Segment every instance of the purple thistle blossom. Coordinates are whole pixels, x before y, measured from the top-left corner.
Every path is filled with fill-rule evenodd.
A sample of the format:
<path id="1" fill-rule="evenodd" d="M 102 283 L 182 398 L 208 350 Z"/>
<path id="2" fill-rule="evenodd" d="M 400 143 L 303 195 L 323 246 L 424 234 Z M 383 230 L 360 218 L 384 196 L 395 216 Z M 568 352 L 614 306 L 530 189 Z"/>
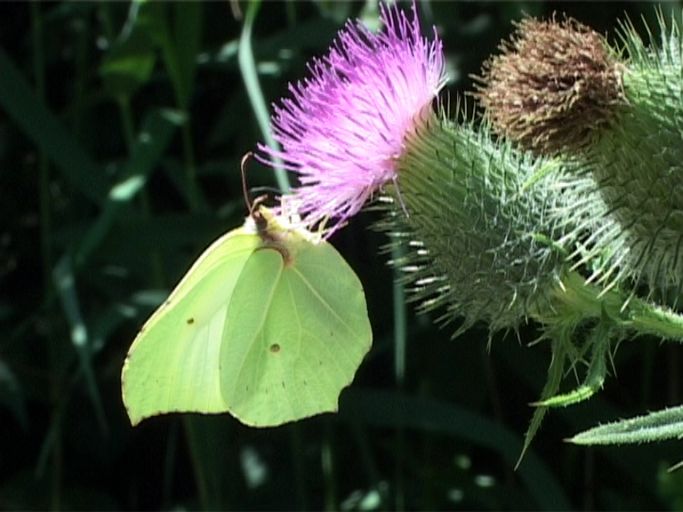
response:
<path id="1" fill-rule="evenodd" d="M 275 166 L 273 160 L 281 159 L 285 169 L 298 175 L 300 184 L 287 199 L 295 204 L 306 226 L 310 227 L 322 221 L 330 221 L 331 227 L 328 236 L 362 208 L 376 190 L 387 182 L 396 180 L 396 160 L 404 151 L 404 136 L 432 110 L 431 103 L 446 82 L 442 44 L 437 35 L 431 44 L 421 34 L 414 2 L 411 20 L 397 7 L 380 5 L 382 22 L 385 28 L 380 34 L 372 33 L 358 21 L 349 21 L 339 34 L 328 55 L 309 64 L 310 77 L 288 87 L 292 97 L 274 105 L 273 125 L 274 137 L 283 147 L 280 152 L 260 144 L 258 158 L 267 165 Z"/>

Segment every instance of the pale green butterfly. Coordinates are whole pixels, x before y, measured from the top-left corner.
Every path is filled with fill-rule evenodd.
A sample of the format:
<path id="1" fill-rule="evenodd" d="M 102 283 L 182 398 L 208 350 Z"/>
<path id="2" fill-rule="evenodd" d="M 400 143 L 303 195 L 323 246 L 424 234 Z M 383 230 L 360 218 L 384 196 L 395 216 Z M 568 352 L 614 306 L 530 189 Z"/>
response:
<path id="1" fill-rule="evenodd" d="M 353 271 L 337 251 L 317 234 L 304 230 L 285 215 L 275 215 L 265 207 L 258 207 L 243 226 L 228 233 L 213 243 L 198 259 L 166 300 L 145 323 L 131 346 L 122 370 L 123 401 L 133 425 L 148 417 L 171 412 L 230 413 L 243 423 L 254 426 L 273 426 L 325 412 L 336 411 L 341 390 L 349 385 L 371 344 L 372 334 L 362 285 Z"/>

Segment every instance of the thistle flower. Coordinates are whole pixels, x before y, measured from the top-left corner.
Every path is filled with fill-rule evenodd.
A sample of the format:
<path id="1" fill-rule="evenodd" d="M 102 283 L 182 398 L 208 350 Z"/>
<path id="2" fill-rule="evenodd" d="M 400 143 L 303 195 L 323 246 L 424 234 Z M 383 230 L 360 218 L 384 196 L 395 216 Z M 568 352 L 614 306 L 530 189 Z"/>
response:
<path id="1" fill-rule="evenodd" d="M 300 184 L 293 192 L 293 200 L 308 227 L 322 221 L 330 221 L 332 231 L 359 211 L 380 187 L 396 179 L 396 160 L 403 152 L 405 134 L 416 128 L 432 110 L 431 103 L 446 81 L 441 42 L 436 35 L 431 43 L 421 35 L 415 4 L 412 9 L 412 20 L 396 7 L 380 4 L 384 31 L 375 35 L 358 21 L 349 21 L 326 56 L 315 60 L 309 65 L 310 77 L 289 87 L 291 97 L 274 106 L 273 127 L 275 139 L 283 146 L 281 152 L 259 144 L 259 160 L 274 167 L 274 160 L 281 159 L 286 169 L 298 175 Z"/>

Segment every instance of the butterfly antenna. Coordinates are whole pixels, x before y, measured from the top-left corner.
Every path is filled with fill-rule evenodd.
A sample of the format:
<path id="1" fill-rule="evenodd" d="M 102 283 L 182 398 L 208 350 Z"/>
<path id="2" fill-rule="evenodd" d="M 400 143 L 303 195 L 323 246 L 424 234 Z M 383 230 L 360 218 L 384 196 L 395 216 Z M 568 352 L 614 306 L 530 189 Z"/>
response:
<path id="1" fill-rule="evenodd" d="M 258 233 L 266 233 L 268 226 L 266 220 L 257 208 L 266 199 L 266 195 L 259 196 L 252 202 L 247 188 L 246 179 L 246 164 L 253 155 L 253 152 L 248 152 L 242 157 L 241 164 L 242 186 L 245 204 L 249 212 L 249 216 L 254 220 Z"/>
<path id="2" fill-rule="evenodd" d="M 249 212 L 250 217 L 252 215 L 255 206 L 252 202 L 247 188 L 246 173 L 246 165 L 249 159 L 253 156 L 253 152 L 247 152 L 241 159 L 241 166 L 242 185 L 244 200 Z"/>

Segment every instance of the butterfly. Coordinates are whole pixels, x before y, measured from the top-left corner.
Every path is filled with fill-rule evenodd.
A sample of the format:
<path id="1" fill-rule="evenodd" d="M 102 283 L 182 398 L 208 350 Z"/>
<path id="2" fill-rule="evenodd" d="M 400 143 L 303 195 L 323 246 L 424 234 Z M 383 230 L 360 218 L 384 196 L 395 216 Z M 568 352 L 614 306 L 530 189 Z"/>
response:
<path id="1" fill-rule="evenodd" d="M 144 324 L 131 346 L 122 369 L 122 396 L 130 421 L 134 425 L 148 417 L 171 412 L 230 413 L 244 424 L 261 427 L 274 426 L 325 412 L 336 412 L 341 390 L 350 384 L 373 339 L 363 288 L 356 274 L 330 243 L 303 228 L 289 216 L 258 205 L 253 208 L 244 225 L 225 234 L 203 252 L 168 297 Z"/>

